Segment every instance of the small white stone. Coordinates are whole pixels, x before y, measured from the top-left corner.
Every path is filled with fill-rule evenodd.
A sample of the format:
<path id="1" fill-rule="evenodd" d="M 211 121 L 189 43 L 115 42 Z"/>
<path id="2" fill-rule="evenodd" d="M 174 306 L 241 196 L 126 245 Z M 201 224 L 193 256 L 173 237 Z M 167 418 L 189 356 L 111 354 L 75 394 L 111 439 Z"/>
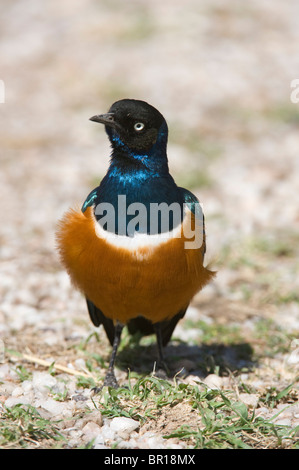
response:
<path id="1" fill-rule="evenodd" d="M 32 382 L 31 380 L 26 380 L 22 382 L 22 388 L 24 392 L 28 392 L 32 390 L 33 387 Z"/>
<path id="2" fill-rule="evenodd" d="M 9 397 L 5 402 L 5 406 L 8 408 L 12 407 L 18 404 L 30 404 L 30 400 L 29 397 L 25 397 L 23 394 L 23 396 L 17 397 Z"/>
<path id="3" fill-rule="evenodd" d="M 95 439 L 94 444 L 94 448 L 106 448 L 104 441 L 104 438 L 102 434 L 103 433 L 99 434 L 98 434 Z"/>
<path id="4" fill-rule="evenodd" d="M 65 419 L 69 419 L 72 418 L 73 414 L 73 411 L 70 409 L 64 409 L 62 413 L 62 417 Z"/>
<path id="5" fill-rule="evenodd" d="M 72 428 L 69 432 L 69 435 L 71 439 L 76 439 L 81 438 L 82 434 L 83 434 L 81 430 L 73 429 Z"/>
<path id="6" fill-rule="evenodd" d="M 239 396 L 240 401 L 249 406 L 256 407 L 258 403 L 259 399 L 259 396 L 255 394 L 241 393 Z"/>
<path id="7" fill-rule="evenodd" d="M 7 364 L 2 364 L 4 365 L 0 365 L 0 379 L 4 379 L 9 373 L 9 365 Z"/>
<path id="8" fill-rule="evenodd" d="M 49 398 L 47 400 L 41 401 L 39 402 L 39 406 L 44 409 L 48 411 L 51 415 L 56 416 L 64 413 L 65 411 L 65 407 L 66 407 L 65 403 L 56 401 L 56 400 Z"/>
<path id="9" fill-rule="evenodd" d="M 91 440 L 96 438 L 101 432 L 101 428 L 95 422 L 91 421 L 85 425 L 82 430 L 84 437 L 82 438 L 86 441 L 91 441 Z"/>
<path id="10" fill-rule="evenodd" d="M 215 374 L 210 374 L 202 381 L 211 389 L 221 389 L 222 387 L 222 378 Z"/>
<path id="11" fill-rule="evenodd" d="M 32 378 L 32 383 L 33 387 L 43 393 L 48 392 L 49 392 L 50 387 L 51 388 L 55 386 L 57 382 L 56 378 L 52 376 L 48 373 L 47 372 L 43 372 L 35 371 Z"/>
<path id="12" fill-rule="evenodd" d="M 295 365 L 299 364 L 299 348 L 296 348 L 295 350 L 291 352 L 291 353 L 288 357 L 286 362 L 287 362 L 288 365 Z"/>
<path id="13" fill-rule="evenodd" d="M 201 379 L 198 375 L 194 375 L 190 374 L 184 379 L 184 383 L 185 382 L 193 386 L 198 386 L 200 390 L 201 388 L 202 390 L 203 386 L 202 377 Z"/>
<path id="14" fill-rule="evenodd" d="M 19 387 L 16 387 L 13 391 L 11 395 L 14 397 L 18 397 L 23 395 L 23 388 L 21 386 L 17 386 Z"/>
<path id="15" fill-rule="evenodd" d="M 97 410 L 95 410 L 90 413 L 88 413 L 83 417 L 77 420 L 76 426 L 82 429 L 84 428 L 84 426 L 90 422 L 92 422 L 96 424 L 101 427 L 103 424 L 103 419 L 101 413 Z"/>
<path id="16" fill-rule="evenodd" d="M 130 440 L 122 440 L 117 442 L 117 448 L 122 449 L 134 449 L 138 448 L 138 441 L 135 440 L 137 439 L 131 439 L 130 437 Z"/>
<path id="17" fill-rule="evenodd" d="M 255 380 L 251 382 L 251 386 L 255 389 L 259 391 L 263 391 L 265 387 L 264 381 L 262 380 Z"/>
<path id="18" fill-rule="evenodd" d="M 102 442 L 104 443 L 108 440 L 114 440 L 115 436 L 115 431 L 113 431 L 110 427 L 109 423 L 106 423 L 101 429 Z"/>
<path id="19" fill-rule="evenodd" d="M 240 375 L 240 378 L 244 383 L 247 379 L 248 381 L 249 374 L 247 373 L 243 373 Z"/>
<path id="20" fill-rule="evenodd" d="M 165 448 L 165 441 L 161 436 L 153 434 L 151 434 L 147 439 L 147 447 L 150 449 L 161 449 Z"/>
<path id="21" fill-rule="evenodd" d="M 104 439 L 101 433 L 95 438 L 93 448 L 96 449 L 106 449 L 109 447 L 105 445 Z"/>
<path id="22" fill-rule="evenodd" d="M 139 428 L 139 422 L 134 420 L 130 418 L 122 417 L 117 417 L 113 418 L 110 425 L 110 429 L 115 432 L 121 437 L 126 440 L 132 432 Z"/>
<path id="23" fill-rule="evenodd" d="M 256 417 L 259 417 L 260 416 L 266 419 L 267 418 L 269 417 L 269 411 L 267 407 L 261 407 L 257 409 L 255 413 Z"/>

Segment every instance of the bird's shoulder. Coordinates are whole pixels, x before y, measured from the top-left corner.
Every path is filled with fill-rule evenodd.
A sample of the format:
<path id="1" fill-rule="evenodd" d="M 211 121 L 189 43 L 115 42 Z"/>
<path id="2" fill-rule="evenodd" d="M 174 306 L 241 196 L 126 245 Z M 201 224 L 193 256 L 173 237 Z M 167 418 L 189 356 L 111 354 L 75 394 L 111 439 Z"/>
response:
<path id="1" fill-rule="evenodd" d="M 90 207 L 94 205 L 96 200 L 98 196 L 98 190 L 99 188 L 97 187 L 91 191 L 85 200 L 82 206 L 81 211 L 84 213 L 88 207 Z"/>

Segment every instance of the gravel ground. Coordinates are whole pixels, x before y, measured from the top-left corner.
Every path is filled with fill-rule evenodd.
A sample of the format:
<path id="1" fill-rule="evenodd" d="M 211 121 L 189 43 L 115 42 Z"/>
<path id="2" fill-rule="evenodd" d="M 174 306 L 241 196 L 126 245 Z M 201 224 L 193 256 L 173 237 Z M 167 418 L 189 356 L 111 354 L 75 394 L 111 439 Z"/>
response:
<path id="1" fill-rule="evenodd" d="M 238 398 L 266 419 L 277 415 L 276 423 L 294 427 L 299 424 L 298 394 L 285 411 L 282 402 L 272 407 L 262 405 L 259 399 L 271 387 L 281 390 L 295 381 L 299 366 L 298 238 L 299 218 L 298 200 L 299 174 L 298 143 L 299 104 L 290 102 L 291 81 L 299 76 L 299 14 L 297 1 L 255 0 L 245 6 L 236 1 L 166 1 L 103 2 L 88 0 L 40 2 L 36 0 L 3 1 L 0 23 L 0 79 L 5 83 L 5 103 L 0 103 L 1 166 L 0 195 L 3 205 L 0 228 L 1 273 L 0 338 L 6 349 L 0 364 L 0 399 L 3 409 L 20 403 L 33 405 L 45 419 L 57 420 L 70 448 L 87 445 L 93 438 L 95 448 L 108 448 L 117 441 L 120 448 L 185 448 L 186 443 L 177 439 L 164 440 L 165 427 L 121 417 L 106 418 L 96 409 L 87 388 L 78 387 L 78 373 L 89 376 L 87 360 L 78 347 L 93 332 L 82 297 L 72 287 L 58 260 L 54 239 L 55 225 L 66 209 L 82 202 L 90 190 L 99 182 L 108 165 L 109 147 L 103 131 L 88 122 L 90 116 L 107 110 L 113 101 L 126 97 L 144 99 L 157 107 L 167 118 L 170 130 L 168 155 L 172 172 L 178 181 L 194 191 L 203 203 L 206 216 L 208 243 L 207 261 L 219 272 L 215 281 L 195 298 L 184 321 L 177 328 L 175 337 L 191 345 L 185 348 L 175 341 L 165 351 L 169 360 L 180 350 L 185 374 L 181 380 L 192 384 L 198 379 L 222 390 L 235 390 L 232 375 L 197 372 L 195 354 L 202 353 L 197 341 L 205 339 L 203 330 L 188 327 L 188 322 L 203 320 L 207 326 L 238 326 L 242 340 L 253 346 L 259 365 L 249 372 L 241 369 L 250 363 L 231 356 L 231 348 L 221 350 L 241 381 L 254 389 L 254 393 L 238 393 Z M 259 321 L 270 322 L 276 335 L 285 337 L 284 347 L 268 353 L 270 342 L 258 338 L 254 332 Z M 90 350 L 108 358 L 109 347 L 99 328 L 101 347 L 94 337 L 87 343 Z M 62 367 L 53 376 L 46 365 L 54 362 Z M 118 368 L 120 381 L 127 382 L 127 368 Z M 67 398 L 58 402 L 52 395 L 65 393 Z M 31 373 L 20 378 L 22 367 Z"/>

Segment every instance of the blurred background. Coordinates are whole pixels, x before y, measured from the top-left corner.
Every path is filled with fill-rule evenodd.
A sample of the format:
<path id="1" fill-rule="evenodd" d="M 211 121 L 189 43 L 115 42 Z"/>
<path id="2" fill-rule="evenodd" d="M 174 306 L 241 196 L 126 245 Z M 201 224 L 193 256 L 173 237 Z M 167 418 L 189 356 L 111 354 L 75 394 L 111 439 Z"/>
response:
<path id="1" fill-rule="evenodd" d="M 297 0 L 254 0 L 250 2 L 211 0 L 129 0 L 71 0 L 42 2 L 35 0 L 2 0 L 0 23 L 0 77 L 5 86 L 5 102 L 0 104 L 0 195 L 2 205 L 0 231 L 1 268 L 0 281 L 1 296 L 0 325 L 2 335 L 22 333 L 22 337 L 40 334 L 44 344 L 55 344 L 67 335 L 73 335 L 91 328 L 82 297 L 73 290 L 56 254 L 54 234 L 57 221 L 70 206 L 81 205 L 89 191 L 98 185 L 107 169 L 110 151 L 104 129 L 89 121 L 90 116 L 107 111 L 113 102 L 122 98 L 142 99 L 157 107 L 166 118 L 170 129 L 168 153 L 171 171 L 177 182 L 195 192 L 204 206 L 207 235 L 207 261 L 219 273 L 214 282 L 195 298 L 189 314 L 191 319 L 203 318 L 208 322 L 239 324 L 250 332 L 253 322 L 267 319 L 293 333 L 298 331 L 299 319 L 298 268 L 299 105 L 291 102 L 291 81 L 299 77 L 299 6 Z"/>

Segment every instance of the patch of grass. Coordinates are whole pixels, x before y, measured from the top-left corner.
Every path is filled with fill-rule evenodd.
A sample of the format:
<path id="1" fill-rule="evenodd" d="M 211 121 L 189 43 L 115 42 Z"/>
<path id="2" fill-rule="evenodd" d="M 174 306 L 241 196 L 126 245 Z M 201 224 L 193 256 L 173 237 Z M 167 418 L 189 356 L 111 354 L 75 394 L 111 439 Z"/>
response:
<path id="1" fill-rule="evenodd" d="M 292 403 L 298 401 L 298 391 L 294 390 L 294 386 L 295 382 L 293 382 L 283 389 L 279 391 L 276 387 L 269 387 L 266 391 L 264 395 L 259 400 L 266 406 L 273 408 L 282 403 Z"/>
<path id="2" fill-rule="evenodd" d="M 138 378 L 134 383 L 129 379 L 128 387 L 116 390 L 108 388 L 102 392 L 101 402 L 97 405 L 104 416 L 111 418 L 117 416 L 126 416 L 140 421 L 141 426 L 150 419 L 154 422 L 159 420 L 163 410 L 168 421 L 178 422 L 176 415 L 176 406 L 184 404 L 186 408 L 186 417 L 180 418 L 181 424 L 173 430 L 164 434 L 165 439 L 176 438 L 185 441 L 190 448 L 227 448 L 284 447 L 283 441 L 287 439 L 293 446 L 293 438 L 295 430 L 285 426 L 274 425 L 272 421 L 255 416 L 255 410 L 250 410 L 244 403 L 239 401 L 232 391 L 226 392 L 193 386 L 184 383 L 170 382 L 154 377 Z M 281 393 L 281 397 L 290 392 L 289 388 Z M 193 417 L 191 425 L 189 420 L 190 413 Z"/>
<path id="3" fill-rule="evenodd" d="M 149 418 L 155 418 L 158 410 L 167 405 L 173 406 L 184 399 L 184 393 L 170 382 L 166 380 L 160 379 L 154 376 L 139 378 L 133 382 L 129 376 L 128 387 L 120 388 L 116 390 L 109 387 L 103 393 L 103 399 L 101 402 L 101 413 L 106 416 L 111 418 L 117 416 L 125 416 L 139 420 L 142 424 Z"/>
<path id="4" fill-rule="evenodd" d="M 87 370 L 91 372 L 95 372 L 95 367 L 99 366 L 103 368 L 107 367 L 107 363 L 106 359 L 102 355 L 95 351 L 88 349 L 88 344 L 93 341 L 96 349 L 102 350 L 101 342 L 99 336 L 97 332 L 93 332 L 87 336 L 87 338 L 82 339 L 79 344 L 75 345 L 74 348 L 78 351 L 85 357 L 85 361 Z"/>
<path id="5" fill-rule="evenodd" d="M 299 295 L 298 291 L 288 291 L 290 292 L 283 293 L 280 295 L 278 295 L 277 302 L 281 304 L 286 303 L 294 302 L 299 303 Z"/>
<path id="6" fill-rule="evenodd" d="M 297 233 L 286 233 L 282 232 L 271 236 L 251 236 L 236 240 L 229 245 L 225 245 L 222 250 L 221 260 L 223 264 L 229 263 L 229 266 L 233 268 L 238 268 L 245 265 L 257 268 L 261 268 L 268 262 L 274 258 L 282 260 L 284 258 L 288 258 L 293 259 L 298 251 L 298 246 L 299 238 Z"/>
<path id="7" fill-rule="evenodd" d="M 23 365 L 17 365 L 16 369 L 15 367 L 15 372 L 16 372 L 20 381 L 22 382 L 31 378 L 32 376 L 32 372 L 27 370 Z"/>
<path id="8" fill-rule="evenodd" d="M 255 330 L 253 334 L 253 337 L 263 342 L 263 354 L 269 356 L 273 357 L 278 353 L 284 353 L 289 351 L 291 342 L 294 337 L 290 334 L 285 331 L 282 327 L 276 324 L 273 320 L 266 318 L 260 318 L 255 324 Z"/>
<path id="9" fill-rule="evenodd" d="M 30 405 L 18 404 L 10 408 L 5 408 L 1 415 L 0 426 L 0 447 L 4 448 L 11 447 L 20 447 L 25 448 L 29 445 L 35 444 L 36 446 L 40 446 L 40 441 L 48 440 L 61 441 L 65 439 L 63 437 L 58 431 L 53 423 L 41 417 L 36 408 Z"/>
<path id="10" fill-rule="evenodd" d="M 91 377 L 89 377 L 79 376 L 77 380 L 77 387 L 80 388 L 92 388 L 96 387 L 96 383 L 94 379 Z"/>
<path id="11" fill-rule="evenodd" d="M 261 418 L 255 418 L 253 414 L 248 416 L 248 411 L 246 407 L 243 403 L 228 404 L 223 406 L 220 413 L 213 409 L 208 409 L 201 413 L 205 426 L 201 429 L 194 430 L 188 426 L 182 426 L 176 431 L 164 437 L 169 438 L 176 437 L 189 443 L 193 448 L 206 449 L 228 449 L 278 448 L 285 447 L 284 441 L 288 440 L 294 443 L 290 445 L 295 448 L 296 444 L 292 436 L 296 431 L 284 426 L 276 426 L 269 420 Z"/>
<path id="12" fill-rule="evenodd" d="M 50 393 L 54 400 L 61 402 L 62 402 L 66 401 L 68 394 L 68 390 L 66 386 L 65 386 L 64 390 L 60 392 L 57 392 L 53 391 L 53 388 L 49 388 Z"/>
<path id="13" fill-rule="evenodd" d="M 267 118 L 274 121 L 285 122 L 285 123 L 298 125 L 299 121 L 299 116 L 298 107 L 292 103 L 288 104 L 283 103 L 272 107 L 272 108 L 265 109 L 263 114 Z"/>
<path id="14" fill-rule="evenodd" d="M 207 344 L 213 342 L 227 345 L 239 342 L 242 338 L 240 331 L 240 326 L 235 324 L 221 324 L 213 322 L 212 323 L 208 323 L 202 320 L 194 321 L 187 318 L 185 321 L 185 325 L 186 329 L 197 329 L 199 332 L 199 336 L 201 343 Z"/>
<path id="15" fill-rule="evenodd" d="M 153 407 L 154 399 L 158 397 L 158 401 L 163 401 L 168 394 L 168 392 L 171 387 L 171 383 L 167 381 L 161 380 L 155 377 L 138 378 L 134 385 L 132 383 L 130 375 L 129 378 L 128 387 L 123 387 L 116 390 L 109 387 L 103 391 L 103 399 L 101 402 L 101 413 L 105 416 L 112 418 L 118 416 L 123 416 L 145 422 L 148 417 L 153 417 L 151 411 Z"/>
<path id="16" fill-rule="evenodd" d="M 290 257 L 295 254 L 297 245 L 296 241 L 299 241 L 294 233 L 293 237 L 288 234 L 280 234 L 280 236 L 272 237 L 257 237 L 252 240 L 252 248 L 257 252 L 266 254 L 277 257 Z"/>

